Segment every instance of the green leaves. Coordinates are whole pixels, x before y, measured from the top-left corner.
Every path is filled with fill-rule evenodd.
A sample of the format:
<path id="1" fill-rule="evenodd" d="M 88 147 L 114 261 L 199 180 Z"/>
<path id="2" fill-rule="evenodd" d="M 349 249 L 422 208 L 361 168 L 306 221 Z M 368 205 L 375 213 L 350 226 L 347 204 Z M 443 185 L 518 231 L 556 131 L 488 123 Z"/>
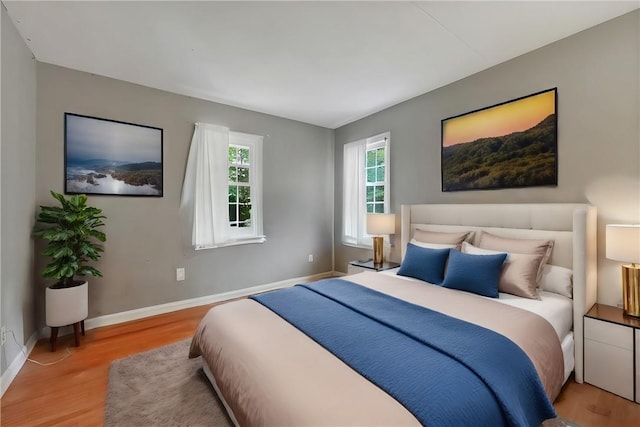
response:
<path id="1" fill-rule="evenodd" d="M 106 242 L 106 235 L 96 228 L 103 226 L 105 217 L 100 209 L 86 205 L 87 195 L 74 195 L 67 199 L 62 195 L 51 191 L 52 197 L 59 202 L 61 206 L 41 206 L 33 232 L 34 236 L 39 237 L 49 242 L 47 248 L 41 253 L 45 256 L 51 258 L 51 262 L 46 266 L 43 272 L 43 277 L 56 279 L 60 284 L 69 285 L 75 276 L 102 276 L 101 272 L 86 263 L 93 261 L 98 261 L 104 248 L 96 242 Z"/>

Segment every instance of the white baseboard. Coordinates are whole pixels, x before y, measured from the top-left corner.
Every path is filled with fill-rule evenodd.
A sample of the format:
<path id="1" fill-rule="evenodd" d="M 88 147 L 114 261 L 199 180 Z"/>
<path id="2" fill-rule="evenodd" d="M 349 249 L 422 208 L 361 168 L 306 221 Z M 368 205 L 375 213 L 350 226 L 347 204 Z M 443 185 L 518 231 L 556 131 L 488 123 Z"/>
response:
<path id="1" fill-rule="evenodd" d="M 85 329 L 92 329 L 130 321 L 189 308 L 195 307 L 246 296 L 281 288 L 289 287 L 299 283 L 306 283 L 326 278 L 343 276 L 344 273 L 331 271 L 323 273 L 285 280 L 243 289 L 163 304 L 90 318 L 85 321 Z M 0 379 L 1 393 L 1 397 L 15 378 L 27 359 L 24 354 L 30 355 L 38 339 L 38 334 L 34 332 L 27 343 L 17 355 Z M 59 329 L 59 336 L 73 333 L 71 326 Z M 40 337 L 46 337 L 49 331 L 49 327 L 44 327 L 40 332 Z"/>
<path id="2" fill-rule="evenodd" d="M 6 391 L 21 369 L 27 360 L 29 354 L 30 354 L 38 340 L 38 335 L 35 331 L 30 337 L 25 345 L 23 345 L 17 355 L 11 363 L 8 368 L 2 375 L 0 381 L 0 397 L 3 396 Z M 10 341 L 7 341 L 4 345 L 8 345 Z M 24 356 L 26 352 L 27 356 Z"/>
<path id="3" fill-rule="evenodd" d="M 85 329 L 88 330 L 100 327 L 112 325 L 180 310 L 214 303 L 250 295 L 271 290 L 292 286 L 299 283 L 305 283 L 336 276 L 340 273 L 331 271 L 314 275 L 295 278 L 228 292 L 173 302 L 152 306 L 90 318 L 85 320 Z M 73 333 L 72 327 L 64 327 L 59 330 L 59 336 L 67 335 Z M 46 337 L 50 328 L 46 327 L 41 330 L 41 336 Z"/>

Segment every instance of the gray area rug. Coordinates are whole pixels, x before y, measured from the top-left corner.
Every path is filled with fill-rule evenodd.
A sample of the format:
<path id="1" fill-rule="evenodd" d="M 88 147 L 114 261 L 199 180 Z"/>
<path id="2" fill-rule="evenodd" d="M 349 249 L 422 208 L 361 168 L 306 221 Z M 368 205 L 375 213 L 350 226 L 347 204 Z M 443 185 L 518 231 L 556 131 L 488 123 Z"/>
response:
<path id="1" fill-rule="evenodd" d="M 216 394 L 202 370 L 201 358 L 188 359 L 188 350 L 191 339 L 179 342 L 112 362 L 109 371 L 108 389 L 106 401 L 104 426 L 109 427 L 192 426 L 212 426 L 229 427 L 233 426 Z"/>
<path id="2" fill-rule="evenodd" d="M 562 418 L 558 417 L 556 418 L 547 420 L 540 426 L 543 427 L 581 427 L 577 424 Z"/>
<path id="3" fill-rule="evenodd" d="M 200 358 L 192 359 L 187 358 L 189 346 L 191 339 L 179 342 L 115 361 L 110 366 L 104 425 L 108 427 L 198 426 L 233 427 L 223 406 L 202 370 Z M 541 427 L 579 427 L 578 425 L 560 418 L 545 421 Z"/>

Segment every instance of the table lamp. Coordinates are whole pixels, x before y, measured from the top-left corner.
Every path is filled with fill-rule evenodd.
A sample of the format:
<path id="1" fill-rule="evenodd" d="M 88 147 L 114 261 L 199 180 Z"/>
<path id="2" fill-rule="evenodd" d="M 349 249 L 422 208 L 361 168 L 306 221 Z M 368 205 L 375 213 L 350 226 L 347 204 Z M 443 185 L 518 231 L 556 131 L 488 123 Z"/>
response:
<path id="1" fill-rule="evenodd" d="M 613 260 L 625 262 L 630 262 L 631 264 L 622 266 L 622 278 L 623 306 L 624 314 L 635 317 L 640 317 L 640 265 L 635 264 L 640 262 L 640 224 L 631 225 L 615 224 L 606 224 L 606 257 Z"/>
<path id="2" fill-rule="evenodd" d="M 385 235 L 394 234 L 395 230 L 395 214 L 367 214 L 366 230 L 368 234 L 373 235 L 373 257 L 374 265 L 379 266 L 383 265 L 383 237 L 380 235 Z"/>

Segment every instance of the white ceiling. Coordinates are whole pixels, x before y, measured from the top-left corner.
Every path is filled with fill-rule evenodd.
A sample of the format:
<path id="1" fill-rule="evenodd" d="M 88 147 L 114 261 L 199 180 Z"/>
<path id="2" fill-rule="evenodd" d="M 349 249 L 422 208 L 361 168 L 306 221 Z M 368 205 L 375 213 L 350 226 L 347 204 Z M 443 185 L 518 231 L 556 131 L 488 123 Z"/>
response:
<path id="1" fill-rule="evenodd" d="M 41 2 L 3 1 L 20 34 L 39 61 L 58 65 L 160 89 L 331 128 L 335 128 L 418 95 L 432 90 L 640 7 L 640 1 L 433 2 L 171 2 L 159 1 L 131 2 Z"/>

